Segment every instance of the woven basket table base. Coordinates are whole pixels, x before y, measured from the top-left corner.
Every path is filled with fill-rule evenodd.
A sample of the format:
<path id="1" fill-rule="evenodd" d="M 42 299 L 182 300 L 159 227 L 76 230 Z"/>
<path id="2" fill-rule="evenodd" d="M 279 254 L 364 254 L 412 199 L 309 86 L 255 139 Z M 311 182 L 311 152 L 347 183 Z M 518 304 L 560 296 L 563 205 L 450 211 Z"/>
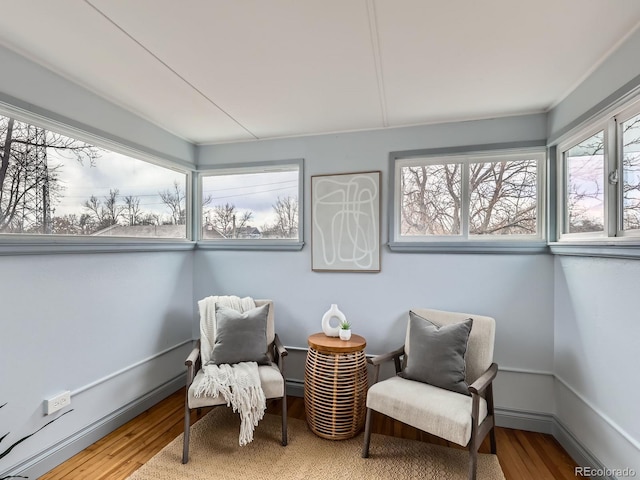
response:
<path id="1" fill-rule="evenodd" d="M 305 368 L 305 383 L 304 396 L 307 421 L 311 430 L 320 437 L 335 440 L 347 439 L 356 436 L 364 425 L 366 406 L 366 394 L 368 385 L 366 359 L 363 349 L 354 352 L 340 353 L 318 351 L 310 346 L 307 356 Z"/>

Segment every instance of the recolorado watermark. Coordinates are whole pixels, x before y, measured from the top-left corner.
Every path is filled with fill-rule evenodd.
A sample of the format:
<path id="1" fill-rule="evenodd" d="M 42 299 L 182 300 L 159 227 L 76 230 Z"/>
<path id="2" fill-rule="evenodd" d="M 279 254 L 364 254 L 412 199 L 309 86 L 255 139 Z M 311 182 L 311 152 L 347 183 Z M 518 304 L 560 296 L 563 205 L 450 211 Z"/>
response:
<path id="1" fill-rule="evenodd" d="M 577 477 L 608 477 L 625 478 L 636 477 L 636 471 L 631 468 L 598 468 L 578 466 L 579 467 L 575 467 L 574 474 Z"/>

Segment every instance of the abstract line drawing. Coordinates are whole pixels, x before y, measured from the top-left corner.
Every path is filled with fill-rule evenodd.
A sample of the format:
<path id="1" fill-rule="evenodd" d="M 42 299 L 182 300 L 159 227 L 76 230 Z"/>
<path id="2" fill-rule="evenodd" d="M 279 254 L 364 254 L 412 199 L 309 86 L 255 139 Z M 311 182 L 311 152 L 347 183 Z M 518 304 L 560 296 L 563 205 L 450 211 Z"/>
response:
<path id="1" fill-rule="evenodd" d="M 380 271 L 380 171 L 330 175 L 312 176 L 312 271 L 363 271 L 376 272 Z"/>

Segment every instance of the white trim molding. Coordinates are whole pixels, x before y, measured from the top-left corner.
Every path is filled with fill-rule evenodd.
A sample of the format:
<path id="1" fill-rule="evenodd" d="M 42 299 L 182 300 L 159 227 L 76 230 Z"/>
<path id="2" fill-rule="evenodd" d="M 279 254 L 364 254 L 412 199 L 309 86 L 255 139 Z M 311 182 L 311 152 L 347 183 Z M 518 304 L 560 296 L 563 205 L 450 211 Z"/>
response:
<path id="1" fill-rule="evenodd" d="M 562 385 L 572 393 L 595 413 L 605 422 L 635 448 L 640 451 L 640 442 L 629 434 L 629 433 L 620 426 L 605 413 L 574 388 L 566 381 L 556 373 L 555 377 Z"/>

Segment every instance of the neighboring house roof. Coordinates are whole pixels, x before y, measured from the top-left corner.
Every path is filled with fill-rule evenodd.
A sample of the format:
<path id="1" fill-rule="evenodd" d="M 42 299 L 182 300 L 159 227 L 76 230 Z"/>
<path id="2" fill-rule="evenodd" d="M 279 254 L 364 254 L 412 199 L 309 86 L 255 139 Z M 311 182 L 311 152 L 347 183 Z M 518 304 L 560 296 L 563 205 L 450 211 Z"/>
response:
<path id="1" fill-rule="evenodd" d="M 93 236 L 110 236 L 135 237 L 158 238 L 186 238 L 186 225 L 135 225 L 133 226 L 113 225 L 94 233 Z"/>
<path id="2" fill-rule="evenodd" d="M 202 239 L 222 239 L 226 238 L 226 237 L 210 223 L 206 223 L 203 227 L 202 232 Z"/>
<path id="3" fill-rule="evenodd" d="M 152 238 L 186 238 L 186 225 L 136 225 L 132 226 L 124 225 L 113 225 L 94 233 L 93 236 L 143 237 Z M 202 239 L 221 239 L 226 238 L 216 228 L 210 225 L 207 225 L 203 228 Z"/>
<path id="4" fill-rule="evenodd" d="M 260 237 L 261 233 L 259 229 L 255 227 L 251 226 L 245 226 L 247 227 L 242 227 L 237 230 L 237 234 L 238 236 L 247 237 L 247 236 L 252 237 Z"/>

